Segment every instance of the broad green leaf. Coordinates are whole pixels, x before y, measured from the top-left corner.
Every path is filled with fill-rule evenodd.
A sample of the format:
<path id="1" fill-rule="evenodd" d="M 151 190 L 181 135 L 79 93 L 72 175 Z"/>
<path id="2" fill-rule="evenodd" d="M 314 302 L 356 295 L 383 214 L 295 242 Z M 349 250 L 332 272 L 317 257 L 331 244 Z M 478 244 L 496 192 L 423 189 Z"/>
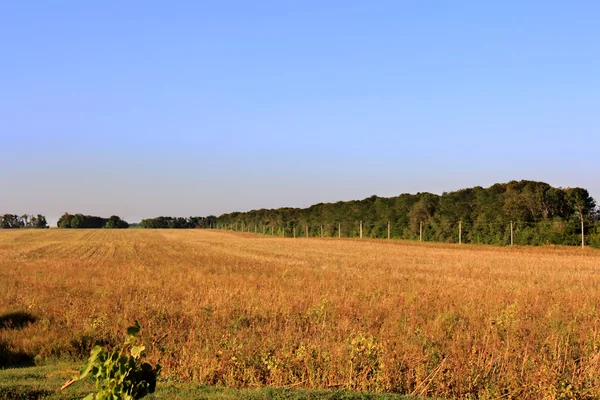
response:
<path id="1" fill-rule="evenodd" d="M 145 350 L 145 346 L 141 345 L 139 346 L 133 346 L 131 349 L 131 355 L 136 359 L 140 357 L 142 352 Z"/>
<path id="2" fill-rule="evenodd" d="M 127 334 L 131 336 L 136 336 L 139 332 L 141 328 L 138 321 L 136 320 L 133 326 L 128 327 L 127 330 Z"/>
<path id="3" fill-rule="evenodd" d="M 103 348 L 99 346 L 95 346 L 90 352 L 90 356 L 86 364 L 84 364 L 84 365 L 80 371 L 80 374 L 79 379 L 85 379 L 90 373 L 94 367 L 97 359 L 98 359 L 99 354 L 101 354 L 103 350 Z"/>

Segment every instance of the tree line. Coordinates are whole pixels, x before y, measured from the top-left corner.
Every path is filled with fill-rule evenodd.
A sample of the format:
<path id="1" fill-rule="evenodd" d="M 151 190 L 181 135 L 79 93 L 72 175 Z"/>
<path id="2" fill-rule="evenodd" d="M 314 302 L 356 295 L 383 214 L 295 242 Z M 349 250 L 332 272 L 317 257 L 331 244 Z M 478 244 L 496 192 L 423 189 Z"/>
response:
<path id="1" fill-rule="evenodd" d="M 129 223 L 114 215 L 108 218 L 79 214 L 81 213 L 75 214 L 64 213 L 59 219 L 56 227 L 69 229 L 78 228 L 84 228 L 91 229 L 98 228 L 121 229 L 129 228 Z"/>
<path id="2" fill-rule="evenodd" d="M 205 229 L 216 228 L 217 220 L 216 216 L 211 215 L 206 217 L 168 217 L 162 216 L 154 218 L 143 219 L 139 225 L 141 228 L 150 229 L 191 229 L 198 228 Z"/>
<path id="3" fill-rule="evenodd" d="M 217 218 L 217 228 L 257 231 L 289 236 L 298 235 L 320 236 L 322 229 L 325 237 L 358 237 L 360 233 L 359 221 L 362 221 L 363 237 L 387 238 L 389 221 L 392 238 L 417 239 L 421 236 L 427 241 L 458 242 L 459 238 L 458 225 L 462 227 L 462 243 L 473 243 L 503 245 L 510 244 L 512 221 L 515 244 L 524 245 L 558 244 L 569 245 L 581 244 L 581 225 L 584 230 L 589 244 L 600 247 L 600 229 L 599 216 L 595 201 L 584 188 L 556 188 L 544 182 L 522 180 L 496 184 L 488 188 L 476 187 L 436 195 L 431 193 L 403 194 L 387 198 L 373 196 L 362 200 L 331 203 L 320 203 L 304 209 L 294 208 L 265 209 L 223 214 Z"/>
<path id="4" fill-rule="evenodd" d="M 15 214 L 5 214 L 0 216 L 0 228 L 6 229 L 25 228 L 48 228 L 48 225 L 45 216 L 41 215 L 42 214 L 32 215 L 24 214 L 20 216 Z"/>

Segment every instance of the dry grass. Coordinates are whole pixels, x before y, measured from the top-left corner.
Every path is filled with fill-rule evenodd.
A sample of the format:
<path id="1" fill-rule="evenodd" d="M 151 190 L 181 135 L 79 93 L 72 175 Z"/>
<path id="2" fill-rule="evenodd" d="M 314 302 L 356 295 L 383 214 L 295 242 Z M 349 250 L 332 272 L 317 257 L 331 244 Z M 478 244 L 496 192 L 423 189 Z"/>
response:
<path id="1" fill-rule="evenodd" d="M 115 343 L 121 340 L 120 332 L 136 318 L 144 326 L 150 361 L 162 364 L 167 378 L 238 387 L 262 386 L 319 388 L 336 387 L 358 390 L 389 391 L 433 396 L 494 398 L 505 397 L 552 398 L 600 397 L 600 251 L 567 248 L 503 248 L 359 240 L 315 239 L 285 239 L 211 231 L 138 230 L 0 231 L 0 314 L 19 311 L 30 314 L 36 321 L 19 329 L 6 325 L 0 328 L 0 342 L 9 354 L 26 354 L 43 358 L 85 356 L 93 342 Z"/>

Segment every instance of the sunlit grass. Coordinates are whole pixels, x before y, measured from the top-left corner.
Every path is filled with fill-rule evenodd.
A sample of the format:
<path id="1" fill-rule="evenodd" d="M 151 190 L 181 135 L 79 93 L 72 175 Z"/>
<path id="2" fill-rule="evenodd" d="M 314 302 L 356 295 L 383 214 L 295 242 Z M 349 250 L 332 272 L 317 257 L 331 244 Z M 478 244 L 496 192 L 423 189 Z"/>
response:
<path id="1" fill-rule="evenodd" d="M 286 239 L 200 230 L 71 230 L 0 232 L 0 315 L 17 312 L 29 315 L 33 320 L 18 327 L 0 328 L 0 351 L 27 356 L 20 362 L 44 364 L 57 359 L 79 360 L 87 355 L 93 343 L 119 343 L 121 332 L 136 318 L 142 323 L 149 361 L 163 365 L 162 379 L 232 387 L 321 388 L 392 392 L 443 397 L 469 396 L 482 398 L 519 397 L 600 396 L 600 252 L 589 249 L 466 246 L 377 240 Z"/>

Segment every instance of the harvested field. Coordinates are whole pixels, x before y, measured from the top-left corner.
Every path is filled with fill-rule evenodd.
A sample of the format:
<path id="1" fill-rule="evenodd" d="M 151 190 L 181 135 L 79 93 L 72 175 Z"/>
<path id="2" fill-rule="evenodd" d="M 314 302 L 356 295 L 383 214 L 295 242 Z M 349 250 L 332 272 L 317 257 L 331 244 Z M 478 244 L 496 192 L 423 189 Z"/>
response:
<path id="1" fill-rule="evenodd" d="M 120 343 L 124 328 L 137 318 L 141 323 L 149 361 L 163 365 L 163 378 L 236 387 L 262 387 L 334 388 L 405 393 L 423 396 L 491 398 L 506 397 L 551 398 L 600 397 L 600 250 L 559 247 L 513 248 L 435 244 L 402 241 L 333 239 L 289 239 L 207 230 L 129 230 L 0 230 L 0 367 L 85 358 L 94 343 Z"/>

